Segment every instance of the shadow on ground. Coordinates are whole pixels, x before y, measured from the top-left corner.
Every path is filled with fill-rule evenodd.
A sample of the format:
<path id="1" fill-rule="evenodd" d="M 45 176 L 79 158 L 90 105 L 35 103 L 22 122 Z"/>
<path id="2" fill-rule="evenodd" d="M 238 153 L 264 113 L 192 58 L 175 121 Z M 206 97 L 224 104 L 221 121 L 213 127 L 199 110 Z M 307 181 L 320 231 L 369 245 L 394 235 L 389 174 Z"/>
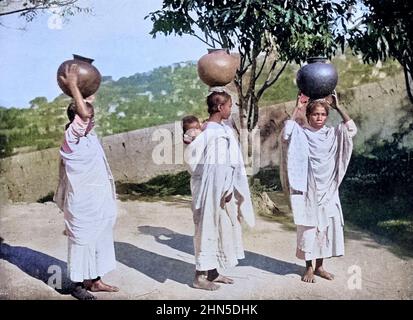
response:
<path id="1" fill-rule="evenodd" d="M 16 246 L 12 246 L 4 242 L 0 244 L 0 258 L 13 264 L 30 276 L 43 282 L 51 287 L 61 294 L 70 294 L 71 288 L 71 282 L 67 275 L 67 263 L 63 261 L 38 251 L 26 247 Z M 60 278 L 61 280 L 61 286 L 60 283 Z"/>
<path id="2" fill-rule="evenodd" d="M 165 256 L 143 249 L 129 243 L 121 242 L 115 242 L 116 260 L 121 263 L 142 273 L 156 281 L 162 283 L 169 279 L 188 286 L 192 286 L 194 270 L 194 264 Z M 2 242 L 0 246 L 0 259 L 3 259 L 15 265 L 24 272 L 30 276 L 41 281 L 55 289 L 59 294 L 70 294 L 71 282 L 67 275 L 67 264 L 63 261 L 38 251 L 26 247 L 12 246 L 6 243 Z M 250 266 L 279 275 L 296 274 L 301 275 L 305 269 L 301 266 L 245 250 L 245 259 L 240 260 L 239 266 Z M 174 249 L 193 255 L 193 242 L 191 236 L 178 233 L 166 228 L 149 226 L 138 226 L 140 233 L 153 236 L 157 242 L 168 246 Z M 56 288 L 52 285 L 57 282 L 51 282 L 57 271 L 61 274 L 62 285 Z"/>
<path id="3" fill-rule="evenodd" d="M 194 265 L 180 260 L 164 256 L 154 253 L 124 242 L 115 242 L 116 260 L 121 263 L 142 273 L 154 280 L 163 283 L 169 279 L 190 286 L 192 285 L 194 269 Z"/>
<path id="4" fill-rule="evenodd" d="M 245 251 L 245 259 L 240 260 L 238 266 L 250 266 L 265 271 L 280 275 L 295 274 L 302 275 L 304 271 L 304 267 L 299 265 L 287 262 L 249 251 Z M 192 255 L 194 254 L 193 245 L 193 237 L 175 232 L 167 228 L 150 226 L 139 226 L 138 229 L 140 233 L 153 236 L 157 242 L 168 246 L 172 248 Z M 194 269 L 194 264 L 189 264 L 191 268 L 189 271 L 192 276 Z"/>

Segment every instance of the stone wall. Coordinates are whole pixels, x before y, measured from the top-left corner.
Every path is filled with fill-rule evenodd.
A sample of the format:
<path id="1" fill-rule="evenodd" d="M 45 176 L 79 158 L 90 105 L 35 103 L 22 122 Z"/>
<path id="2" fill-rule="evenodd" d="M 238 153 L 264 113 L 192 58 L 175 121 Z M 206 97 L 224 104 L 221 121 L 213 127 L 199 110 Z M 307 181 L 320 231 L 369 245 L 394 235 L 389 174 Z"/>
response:
<path id="1" fill-rule="evenodd" d="M 182 151 L 183 145 L 181 141 L 182 132 L 180 122 L 136 130 L 104 137 L 102 143 L 104 149 L 113 174 L 116 181 L 135 183 L 144 182 L 157 175 L 177 172 L 185 170 L 182 158 Z M 14 201 L 36 201 L 55 191 L 58 180 L 59 147 L 50 149 L 17 155 L 0 160 L 0 175 L 1 191 L 0 201 L 4 202 L 8 199 Z M 176 138 L 178 143 L 174 143 Z"/>
<path id="2" fill-rule="evenodd" d="M 165 125 L 137 130 L 105 137 L 101 140 L 115 178 L 119 182 L 139 183 L 161 174 L 174 173 L 185 170 L 182 159 L 183 149 L 181 138 L 182 131 L 179 123 Z M 398 131 L 398 127 L 408 125 L 412 120 L 413 107 L 409 102 L 406 94 L 403 75 L 393 78 L 387 78 L 381 82 L 368 84 L 348 90 L 340 95 L 340 100 L 358 125 L 359 131 L 355 139 L 356 152 L 367 153 L 371 143 L 382 139 L 390 139 L 392 133 Z M 58 148 L 44 150 L 25 154 L 20 154 L 0 160 L 0 201 L 35 201 L 46 196 L 55 190 L 57 184 L 58 160 Z M 292 113 L 295 101 L 288 102 L 261 108 L 258 126 L 260 130 L 260 167 L 279 165 L 279 134 L 282 129 L 284 120 Z M 331 124 L 337 123 L 339 119 L 332 111 L 331 118 Z M 413 137 L 409 136 L 405 141 L 407 145 L 413 146 Z"/>
<path id="3" fill-rule="evenodd" d="M 343 105 L 358 127 L 358 132 L 354 140 L 355 153 L 367 154 L 375 144 L 383 140 L 392 140 L 392 134 L 407 126 L 413 122 L 413 107 L 407 96 L 403 73 L 398 76 L 385 79 L 379 82 L 367 84 L 347 90 L 339 94 L 339 103 Z M 266 107 L 260 109 L 260 117 L 258 125 L 261 131 L 261 167 L 279 165 L 279 134 L 288 115 L 291 115 L 295 105 L 295 101 L 288 102 Z M 331 111 L 329 118 L 328 125 L 335 125 L 341 120 L 336 111 Z M 404 139 L 404 146 L 413 147 L 413 135 L 411 134 Z"/>

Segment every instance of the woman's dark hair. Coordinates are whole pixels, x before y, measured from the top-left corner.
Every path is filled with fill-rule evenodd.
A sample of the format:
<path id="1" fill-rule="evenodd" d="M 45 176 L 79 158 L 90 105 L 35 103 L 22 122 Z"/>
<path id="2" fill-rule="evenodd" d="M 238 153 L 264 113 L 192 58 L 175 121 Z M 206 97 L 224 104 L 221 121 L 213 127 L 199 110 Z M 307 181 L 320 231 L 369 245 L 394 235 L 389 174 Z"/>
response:
<path id="1" fill-rule="evenodd" d="M 67 111 L 66 111 L 69 122 L 65 126 L 65 131 L 73 121 L 75 117 L 76 113 L 76 106 L 74 102 L 71 102 L 67 108 Z M 87 102 L 86 101 L 86 106 L 93 109 L 93 105 L 91 103 Z"/>
<path id="2" fill-rule="evenodd" d="M 67 116 L 69 121 L 70 122 L 65 125 L 65 130 L 67 130 L 67 129 L 71 123 L 72 123 L 74 119 L 76 114 L 75 109 L 75 105 L 72 101 L 67 108 Z"/>
<path id="3" fill-rule="evenodd" d="M 328 101 L 325 99 L 317 99 L 315 100 L 310 100 L 310 101 L 307 106 L 306 111 L 306 115 L 307 119 L 308 119 L 310 115 L 311 115 L 315 108 L 315 107 L 320 105 L 321 106 L 325 109 L 327 116 L 329 115 L 329 109 L 330 105 Z"/>
<path id="4" fill-rule="evenodd" d="M 213 92 L 207 97 L 206 101 L 208 108 L 208 113 L 211 115 L 217 112 L 219 112 L 218 107 L 220 105 L 227 103 L 231 98 L 231 97 L 228 93 L 224 92 Z"/>

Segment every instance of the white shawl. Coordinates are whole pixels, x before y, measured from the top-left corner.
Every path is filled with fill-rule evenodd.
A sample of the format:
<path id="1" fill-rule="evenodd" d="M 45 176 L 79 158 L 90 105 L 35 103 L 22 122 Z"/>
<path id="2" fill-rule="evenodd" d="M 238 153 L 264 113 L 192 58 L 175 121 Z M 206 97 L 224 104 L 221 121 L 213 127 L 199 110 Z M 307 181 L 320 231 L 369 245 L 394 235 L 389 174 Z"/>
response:
<path id="1" fill-rule="evenodd" d="M 255 219 L 247 177 L 238 141 L 237 141 L 231 128 L 223 123 L 219 124 L 210 122 L 207 127 L 185 150 L 184 158 L 191 176 L 191 182 L 195 191 L 193 194 L 193 205 L 196 210 L 205 207 L 206 202 L 211 201 L 216 206 L 221 204 L 222 198 L 233 192 L 233 196 L 231 201 L 235 202 L 238 212 L 249 226 L 253 227 L 255 223 Z"/>
<path id="2" fill-rule="evenodd" d="M 80 245 L 84 245 L 93 243 L 107 225 L 108 221 L 115 219 L 116 215 L 116 201 L 115 188 L 112 175 L 105 155 L 97 136 L 92 130 L 85 136 L 80 137 L 78 143 L 70 143 L 71 152 L 65 152 L 62 147 L 60 151 L 61 161 L 59 170 L 60 182 L 54 198 L 58 206 L 64 213 L 66 229 L 71 240 Z M 66 138 L 69 133 L 69 128 L 66 132 Z"/>
<path id="3" fill-rule="evenodd" d="M 287 175 L 290 188 L 290 198 L 295 224 L 307 226 L 316 226 L 320 230 L 324 230 L 328 225 L 328 218 L 336 205 L 342 216 L 341 207 L 338 194 L 338 188 L 342 181 L 351 156 L 353 146 L 352 139 L 357 131 L 355 123 L 351 120 L 346 123 L 341 123 L 335 128 L 324 127 L 318 130 L 314 130 L 310 127 L 301 127 L 295 122 L 287 119 L 282 138 L 289 141 L 287 156 Z"/>

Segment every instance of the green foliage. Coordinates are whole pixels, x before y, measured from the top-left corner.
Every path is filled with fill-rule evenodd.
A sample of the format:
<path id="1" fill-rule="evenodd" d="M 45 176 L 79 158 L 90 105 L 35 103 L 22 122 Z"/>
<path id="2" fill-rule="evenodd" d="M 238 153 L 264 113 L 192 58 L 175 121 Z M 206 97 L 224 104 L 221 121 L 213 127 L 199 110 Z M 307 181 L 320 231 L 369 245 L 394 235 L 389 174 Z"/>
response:
<path id="1" fill-rule="evenodd" d="M 369 156 L 353 155 L 345 178 L 340 189 L 343 208 L 346 219 L 362 227 L 386 236 L 396 241 L 408 249 L 413 249 L 413 203 L 412 199 L 413 189 L 413 151 L 400 145 L 402 136 L 395 134 L 394 139 L 374 146 Z M 408 131 L 412 132 L 413 124 Z"/>
<path id="2" fill-rule="evenodd" d="M 188 62 L 186 63 L 178 63 L 168 67 L 161 67 L 147 73 L 139 74 L 126 78 L 122 78 L 117 81 L 108 81 L 102 85 L 96 100 L 96 106 L 98 106 L 97 115 L 98 132 L 103 135 L 111 134 L 177 121 L 187 114 L 194 114 L 203 118 L 207 116 L 204 110 L 206 86 L 199 81 L 194 63 Z"/>
<path id="3" fill-rule="evenodd" d="M 336 55 L 331 61 L 338 71 L 339 77 L 337 88 L 337 92 L 343 92 L 347 89 L 364 84 L 382 80 L 382 77 L 393 76 L 401 73 L 402 69 L 399 63 L 395 60 L 389 59 L 383 64 L 374 65 L 364 64 L 360 58 L 351 54 L 350 50 L 346 49 L 344 55 Z M 260 105 L 264 106 L 288 101 L 295 100 L 297 93 L 297 86 L 295 82 L 296 74 L 300 66 L 293 63 L 287 66 L 277 82 L 266 91 L 263 95 Z M 260 78 L 257 83 L 263 83 L 264 79 Z"/>
<path id="4" fill-rule="evenodd" d="M 168 174 L 155 177 L 144 183 L 137 184 L 131 183 L 117 183 L 116 186 L 117 192 L 120 196 L 121 199 L 141 199 L 147 197 L 164 197 L 180 195 L 191 195 L 190 186 L 190 176 L 188 172 L 184 171 L 177 174 Z"/>
<path id="5" fill-rule="evenodd" d="M 197 76 L 196 65 L 192 62 L 178 63 L 171 66 L 158 68 L 150 72 L 112 81 L 110 77 L 105 77 L 97 95 L 95 104 L 96 112 L 96 131 L 102 136 L 168 123 L 180 120 L 184 115 L 193 114 L 202 118 L 206 118 L 205 98 L 206 86 L 200 82 Z M 4 108 L 0 107 L 0 156 L 4 157 L 20 152 L 59 146 L 63 138 L 64 127 L 67 122 L 66 111 L 70 99 L 62 95 L 49 103 L 44 97 L 38 97 L 32 100 L 28 109 Z"/>
<path id="6" fill-rule="evenodd" d="M 363 7 L 359 5 L 353 6 L 360 1 L 356 0 L 344 0 L 347 4 L 356 8 L 361 7 L 361 15 L 357 19 L 358 28 L 350 28 L 348 31 L 348 43 L 354 52 L 363 54 L 363 60 L 368 63 L 386 59 L 388 57 L 396 59 L 403 66 L 405 73 L 407 91 L 413 104 L 413 38 L 411 35 L 413 28 L 413 3 L 409 0 L 390 0 L 386 1 L 378 0 L 362 0 Z M 360 14 L 354 11 L 350 15 Z"/>
<path id="7" fill-rule="evenodd" d="M 77 5 L 78 0 L 25 0 L 21 1 L 11 1 L 15 4 L 9 7 L 9 1 L 5 3 L 0 3 L 0 16 L 18 14 L 23 17 L 29 22 L 35 19 L 38 15 L 40 13 L 46 10 L 60 9 L 55 13 L 63 17 L 72 16 L 79 13 L 91 13 L 92 9 L 89 7 L 82 7 Z"/>
<path id="8" fill-rule="evenodd" d="M 269 167 L 267 168 L 261 168 L 258 173 L 253 176 L 252 190 L 255 190 L 256 193 L 277 191 L 281 191 L 282 189 L 279 171 L 279 168 L 275 167 Z"/>
<path id="9" fill-rule="evenodd" d="M 241 115 L 241 128 L 251 130 L 257 125 L 259 111 L 258 104 L 265 91 L 278 81 L 286 66 L 293 61 L 300 63 L 305 61 L 310 56 L 333 56 L 338 49 L 344 50 L 345 36 L 340 25 L 345 25 L 344 18 L 338 22 L 336 17 L 344 15 L 348 7 L 345 1 L 336 2 L 315 0 L 285 1 L 277 0 L 216 0 L 212 1 L 192 0 L 164 0 L 162 9 L 150 13 L 146 18 L 150 18 L 153 23 L 153 30 L 149 33 L 155 36 L 160 33 L 167 36 L 172 34 L 179 35 L 187 34 L 196 37 L 211 47 L 237 49 L 240 55 L 240 64 L 235 78 Z M 264 55 L 260 65 L 258 61 L 260 55 Z M 257 82 L 261 75 L 263 81 Z M 265 68 L 268 59 L 269 67 Z"/>
<path id="10" fill-rule="evenodd" d="M 396 58 L 402 64 L 404 56 L 412 58 L 413 54 L 413 39 L 410 34 L 413 29 L 413 5 L 411 1 L 407 0 L 392 0 L 388 1 L 376 0 L 363 0 L 362 3 L 365 7 L 362 10 L 362 15 L 358 18 L 358 22 L 364 28 L 353 29 L 349 29 L 349 44 L 355 51 L 363 53 L 363 59 L 367 62 L 375 62 L 391 57 Z M 346 0 L 351 5 L 355 4 L 357 0 Z"/>
<path id="11" fill-rule="evenodd" d="M 395 134 L 393 141 L 385 141 L 380 144 L 374 143 L 371 153 L 367 156 L 353 153 L 345 178 L 340 187 L 340 196 L 345 220 L 360 227 L 384 236 L 396 242 L 409 250 L 413 250 L 413 203 L 412 199 L 413 189 L 413 150 L 401 146 L 400 142 L 405 135 L 413 133 L 413 126 L 412 126 L 402 134 Z M 285 204 L 286 200 L 281 192 L 281 184 L 279 178 L 279 167 L 275 168 L 263 168 L 255 177 L 251 190 L 254 198 L 265 190 L 280 208 Z M 282 216 L 282 220 L 273 220 L 288 224 L 292 222 Z"/>
<path id="12" fill-rule="evenodd" d="M 228 48 L 234 48 L 239 47 L 247 56 L 254 45 L 259 51 L 263 51 L 271 45 L 266 35 L 271 35 L 274 41 L 274 50 L 279 54 L 282 61 L 303 61 L 310 55 L 324 55 L 331 56 L 337 48 L 339 29 L 334 26 L 336 15 L 345 13 L 347 8 L 345 4 L 316 0 L 286 1 L 251 0 L 216 0 L 212 1 L 192 0 L 164 0 L 162 9 L 150 13 L 146 18 L 150 18 L 153 23 L 151 34 L 155 37 L 159 32 L 167 36 L 173 34 L 179 35 L 188 34 L 199 38 L 212 47 L 218 45 Z M 197 27 L 204 33 L 204 38 L 200 38 L 196 32 Z"/>
<path id="13" fill-rule="evenodd" d="M 52 202 L 53 200 L 54 194 L 53 190 L 52 192 L 50 192 L 45 196 L 42 197 L 37 200 L 38 203 Z"/>
<path id="14" fill-rule="evenodd" d="M 195 62 L 187 62 L 159 68 L 147 73 L 137 74 L 114 81 L 109 77 L 104 77 L 95 102 L 96 114 L 96 131 L 102 136 L 168 123 L 179 120 L 185 115 L 193 114 L 204 120 L 207 116 L 205 102 L 207 87 L 198 79 Z M 5 157 L 16 153 L 60 146 L 63 136 L 64 127 L 67 122 L 66 109 L 70 99 L 62 95 L 49 102 L 45 97 L 33 98 L 28 109 L 6 108 L 0 107 L 0 157 Z M 399 65 L 392 61 L 385 62 L 381 68 L 363 64 L 357 57 L 346 54 L 346 56 L 334 58 L 332 62 L 336 65 L 340 75 L 339 90 L 344 90 L 350 87 L 368 82 L 380 80 L 377 74 L 393 75 L 401 70 Z M 276 84 L 268 89 L 262 99 L 261 106 L 269 105 L 294 99 L 296 94 L 295 75 L 299 66 L 291 63 Z"/>

